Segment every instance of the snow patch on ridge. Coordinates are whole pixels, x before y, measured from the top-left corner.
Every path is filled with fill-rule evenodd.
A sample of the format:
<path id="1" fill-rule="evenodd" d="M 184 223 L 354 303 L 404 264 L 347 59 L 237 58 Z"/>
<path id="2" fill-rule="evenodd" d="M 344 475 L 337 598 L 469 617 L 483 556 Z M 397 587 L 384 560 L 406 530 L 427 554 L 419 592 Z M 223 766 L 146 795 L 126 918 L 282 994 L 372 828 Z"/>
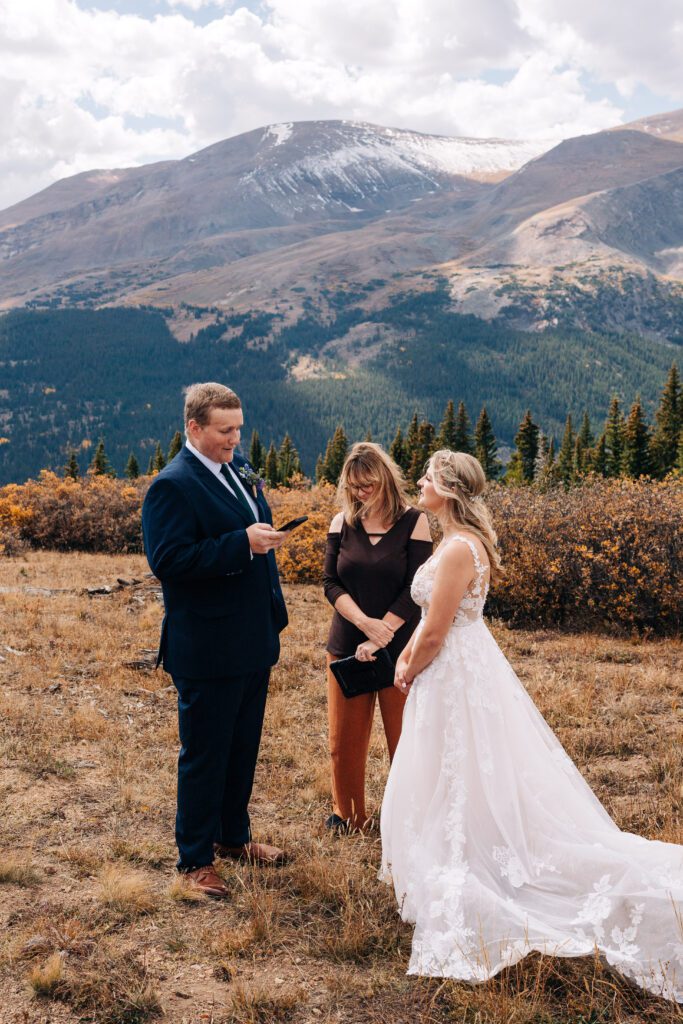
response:
<path id="1" fill-rule="evenodd" d="M 291 122 L 267 127 L 263 139 L 269 150 L 290 141 L 285 162 L 271 163 L 265 153 L 256 168 L 243 176 L 242 183 L 260 186 L 265 191 L 289 197 L 295 196 L 301 188 L 316 187 L 318 201 L 324 206 L 338 190 L 362 197 L 380 191 L 386 186 L 388 178 L 397 174 L 411 178 L 421 178 L 436 191 L 444 185 L 444 177 L 509 173 L 546 151 L 551 145 L 544 141 L 492 139 L 434 136 L 398 129 L 390 129 L 356 122 L 344 121 L 322 126 L 312 140 L 299 132 L 292 140 L 294 126 Z"/>
<path id="2" fill-rule="evenodd" d="M 293 129 L 293 123 L 289 122 L 269 126 L 266 130 L 264 141 L 270 137 L 274 137 L 273 145 L 278 146 L 284 143 L 291 137 Z"/>

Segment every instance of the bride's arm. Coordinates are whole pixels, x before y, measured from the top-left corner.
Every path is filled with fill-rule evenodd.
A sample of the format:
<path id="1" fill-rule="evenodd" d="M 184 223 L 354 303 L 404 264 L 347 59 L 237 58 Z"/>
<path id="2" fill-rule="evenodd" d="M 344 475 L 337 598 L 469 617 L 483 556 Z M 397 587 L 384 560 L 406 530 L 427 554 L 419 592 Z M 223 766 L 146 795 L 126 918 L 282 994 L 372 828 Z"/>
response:
<path id="1" fill-rule="evenodd" d="M 409 686 L 416 676 L 428 666 L 438 653 L 452 624 L 461 601 L 475 574 L 473 557 L 466 543 L 456 541 L 449 544 L 441 556 L 434 577 L 430 606 L 423 628 L 412 643 L 412 649 L 405 672 L 405 681 Z"/>

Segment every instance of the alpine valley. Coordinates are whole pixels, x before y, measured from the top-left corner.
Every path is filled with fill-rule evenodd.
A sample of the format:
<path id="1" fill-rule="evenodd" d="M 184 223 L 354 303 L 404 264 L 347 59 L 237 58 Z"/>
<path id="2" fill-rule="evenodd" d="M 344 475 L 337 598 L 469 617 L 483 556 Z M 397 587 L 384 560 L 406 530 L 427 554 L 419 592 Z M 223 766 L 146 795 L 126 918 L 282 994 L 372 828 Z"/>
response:
<path id="1" fill-rule="evenodd" d="M 84 453 L 101 434 L 118 471 L 132 449 L 143 459 L 179 427 L 183 387 L 197 379 L 221 379 L 241 393 L 248 420 L 267 444 L 289 431 L 308 471 L 339 421 L 350 435 L 388 441 L 414 411 L 437 422 L 448 399 L 464 400 L 473 419 L 486 403 L 499 441 L 509 444 L 527 407 L 546 432 L 559 433 L 568 411 L 602 421 L 613 392 L 629 403 L 639 393 L 651 414 L 671 362 L 679 361 L 683 342 L 683 110 L 566 141 L 552 148 L 537 142 L 439 137 L 347 121 L 319 121 L 272 125 L 213 145 L 185 159 L 120 170 L 92 171 L 65 179 L 0 213 L 0 436 L 0 484 L 63 465 L 71 446 Z"/>

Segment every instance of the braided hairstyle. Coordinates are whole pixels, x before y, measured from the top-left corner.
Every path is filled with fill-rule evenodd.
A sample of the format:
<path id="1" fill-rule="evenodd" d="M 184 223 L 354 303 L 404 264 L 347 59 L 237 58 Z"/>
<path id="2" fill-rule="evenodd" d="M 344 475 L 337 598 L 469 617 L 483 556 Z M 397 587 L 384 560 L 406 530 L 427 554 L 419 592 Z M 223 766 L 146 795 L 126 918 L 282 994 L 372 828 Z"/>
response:
<path id="1" fill-rule="evenodd" d="M 486 486 L 486 477 L 480 462 L 473 456 L 463 452 L 441 449 L 434 453 L 429 460 L 428 467 L 431 472 L 434 490 L 445 502 L 443 518 L 455 526 L 464 528 L 475 534 L 481 541 L 486 551 L 490 567 L 490 577 L 493 582 L 502 575 L 501 561 L 497 549 L 497 536 L 493 526 L 490 514 L 482 496 Z"/>

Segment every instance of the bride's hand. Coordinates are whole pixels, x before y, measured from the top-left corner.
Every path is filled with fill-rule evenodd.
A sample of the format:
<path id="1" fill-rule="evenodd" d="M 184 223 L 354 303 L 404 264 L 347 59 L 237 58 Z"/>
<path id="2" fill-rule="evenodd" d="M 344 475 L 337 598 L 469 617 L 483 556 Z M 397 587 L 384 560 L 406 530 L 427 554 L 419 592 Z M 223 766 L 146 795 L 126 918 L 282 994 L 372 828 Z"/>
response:
<path id="1" fill-rule="evenodd" d="M 412 684 L 412 680 L 410 681 L 406 678 L 407 662 L 399 658 L 395 671 L 394 686 L 404 695 L 408 693 Z"/>
<path id="2" fill-rule="evenodd" d="M 356 659 L 360 661 L 374 661 L 376 660 L 374 656 L 375 652 L 379 649 L 379 645 L 375 644 L 370 641 L 366 641 L 358 645 L 355 654 Z"/>

